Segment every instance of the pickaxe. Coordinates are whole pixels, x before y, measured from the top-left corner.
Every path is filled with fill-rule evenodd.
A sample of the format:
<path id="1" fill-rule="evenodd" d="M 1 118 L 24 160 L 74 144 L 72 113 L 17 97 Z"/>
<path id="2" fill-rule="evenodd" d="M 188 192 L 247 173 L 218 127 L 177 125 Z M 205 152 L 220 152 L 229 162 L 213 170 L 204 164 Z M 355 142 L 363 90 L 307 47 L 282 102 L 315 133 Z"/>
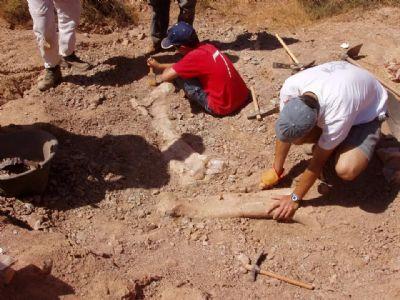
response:
<path id="1" fill-rule="evenodd" d="M 293 62 L 293 64 L 276 63 L 275 61 L 273 64 L 273 68 L 279 68 L 290 69 L 294 72 L 297 72 L 305 69 L 314 66 L 315 62 L 315 60 L 311 62 L 307 63 L 304 64 L 299 62 L 295 55 L 294 55 L 286 44 L 281 37 L 277 34 L 275 34 L 276 37 L 289 56 Z"/>
<path id="2" fill-rule="evenodd" d="M 256 279 L 257 274 L 265 275 L 285 282 L 301 287 L 311 290 L 314 290 L 314 286 L 313 285 L 296 280 L 277 274 L 269 271 L 261 270 L 260 265 L 259 265 L 265 256 L 264 252 L 261 252 L 258 256 L 253 265 L 250 264 L 250 259 L 246 256 L 243 254 L 238 255 L 238 259 L 242 264 L 245 269 L 251 272 L 252 280 L 255 281 Z"/>

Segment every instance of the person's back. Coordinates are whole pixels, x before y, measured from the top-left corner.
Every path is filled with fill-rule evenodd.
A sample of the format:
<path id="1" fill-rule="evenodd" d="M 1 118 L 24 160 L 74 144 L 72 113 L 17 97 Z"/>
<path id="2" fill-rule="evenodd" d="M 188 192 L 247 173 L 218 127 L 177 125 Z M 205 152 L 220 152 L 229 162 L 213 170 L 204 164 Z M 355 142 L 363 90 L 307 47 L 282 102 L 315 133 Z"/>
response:
<path id="1" fill-rule="evenodd" d="M 307 92 L 311 92 L 317 96 L 319 105 L 318 118 L 317 124 L 323 131 L 319 145 L 326 149 L 330 149 L 338 145 L 346 136 L 351 127 L 355 125 L 367 123 L 372 121 L 378 117 L 385 114 L 386 108 L 387 92 L 379 82 L 367 71 L 343 61 L 334 61 L 311 68 L 292 76 L 286 80 L 281 90 L 281 109 L 289 99 L 303 94 Z"/>
<path id="2" fill-rule="evenodd" d="M 198 78 L 202 85 L 204 90 L 208 94 L 209 106 L 212 111 L 220 115 L 224 115 L 232 113 L 244 105 L 248 98 L 249 93 L 245 83 L 227 56 L 220 52 L 216 47 L 211 44 L 205 43 L 201 43 L 199 46 L 189 52 L 177 63 L 173 67 L 180 77 L 185 78 Z"/>
<path id="3" fill-rule="evenodd" d="M 329 117 L 352 117 L 354 121 L 353 125 L 361 124 L 371 121 L 380 115 L 385 113 L 386 107 L 387 92 L 379 82 L 367 71 L 357 67 L 349 63 L 341 61 L 336 61 L 323 64 L 301 72 L 291 77 L 286 80 L 281 92 L 281 97 L 283 102 L 287 100 L 288 95 L 295 93 L 296 95 L 304 93 L 308 91 L 313 93 L 317 96 L 320 105 L 319 122 L 324 122 L 320 118 Z"/>

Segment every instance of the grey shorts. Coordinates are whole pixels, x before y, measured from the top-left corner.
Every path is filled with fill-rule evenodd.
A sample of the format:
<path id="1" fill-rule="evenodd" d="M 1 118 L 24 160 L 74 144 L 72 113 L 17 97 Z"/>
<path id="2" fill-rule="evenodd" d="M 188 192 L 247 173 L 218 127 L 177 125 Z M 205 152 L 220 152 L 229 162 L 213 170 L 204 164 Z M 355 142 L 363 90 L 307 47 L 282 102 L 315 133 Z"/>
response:
<path id="1" fill-rule="evenodd" d="M 356 147 L 360 149 L 366 156 L 369 160 L 372 158 L 376 144 L 377 144 L 380 138 L 380 127 L 381 123 L 377 118 L 371 122 L 357 125 L 354 125 L 351 129 L 348 135 L 345 140 L 341 143 L 341 147 L 344 146 Z"/>

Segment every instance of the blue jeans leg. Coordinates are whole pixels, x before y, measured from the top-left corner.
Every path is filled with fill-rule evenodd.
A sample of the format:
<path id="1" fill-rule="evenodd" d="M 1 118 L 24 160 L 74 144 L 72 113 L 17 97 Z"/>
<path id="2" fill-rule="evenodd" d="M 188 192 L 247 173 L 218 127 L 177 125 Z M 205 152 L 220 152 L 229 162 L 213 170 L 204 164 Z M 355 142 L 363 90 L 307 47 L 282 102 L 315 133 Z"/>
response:
<path id="1" fill-rule="evenodd" d="M 203 89 L 200 82 L 197 78 L 187 79 L 178 78 L 176 81 L 179 87 L 183 89 L 185 93 L 189 100 L 195 102 L 205 109 L 207 112 L 213 114 L 213 113 L 208 106 L 208 99 L 207 94 Z"/>

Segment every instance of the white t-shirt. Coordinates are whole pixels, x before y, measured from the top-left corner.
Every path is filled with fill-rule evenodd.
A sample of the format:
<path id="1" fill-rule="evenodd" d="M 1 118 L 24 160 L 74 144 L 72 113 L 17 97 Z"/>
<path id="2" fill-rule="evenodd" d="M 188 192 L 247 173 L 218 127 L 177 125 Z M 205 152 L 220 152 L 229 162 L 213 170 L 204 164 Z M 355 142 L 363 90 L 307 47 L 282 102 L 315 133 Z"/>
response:
<path id="1" fill-rule="evenodd" d="M 311 68 L 298 73 L 288 78 L 285 82 L 280 92 L 280 109 L 282 110 L 284 104 L 292 98 L 301 95 L 306 92 L 312 92 L 317 96 L 320 107 L 317 124 L 322 130 L 322 134 L 319 140 L 318 145 L 322 148 L 328 150 L 335 148 L 346 138 L 352 126 L 359 124 L 367 123 L 386 113 L 387 108 L 386 104 L 388 96 L 387 92 L 381 84 L 367 71 L 344 61 L 334 61 Z"/>

